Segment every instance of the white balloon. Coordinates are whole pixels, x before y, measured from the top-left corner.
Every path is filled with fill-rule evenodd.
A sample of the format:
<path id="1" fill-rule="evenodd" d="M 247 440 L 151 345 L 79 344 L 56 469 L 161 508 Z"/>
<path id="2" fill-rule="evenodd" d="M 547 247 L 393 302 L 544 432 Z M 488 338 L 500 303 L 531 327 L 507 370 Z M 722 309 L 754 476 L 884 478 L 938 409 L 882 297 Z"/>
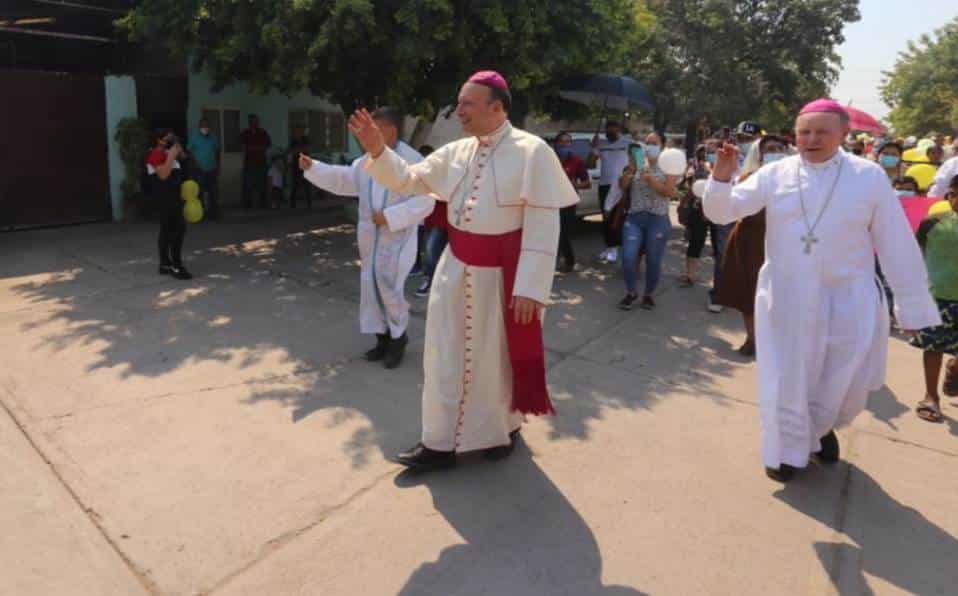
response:
<path id="1" fill-rule="evenodd" d="M 687 166 L 687 160 L 683 151 L 675 148 L 669 148 L 662 152 L 658 160 L 658 166 L 666 175 L 675 176 L 681 176 L 685 174 Z"/>
<path id="2" fill-rule="evenodd" d="M 707 183 L 706 179 L 699 179 L 694 182 L 692 186 L 692 192 L 695 196 L 703 199 Z"/>

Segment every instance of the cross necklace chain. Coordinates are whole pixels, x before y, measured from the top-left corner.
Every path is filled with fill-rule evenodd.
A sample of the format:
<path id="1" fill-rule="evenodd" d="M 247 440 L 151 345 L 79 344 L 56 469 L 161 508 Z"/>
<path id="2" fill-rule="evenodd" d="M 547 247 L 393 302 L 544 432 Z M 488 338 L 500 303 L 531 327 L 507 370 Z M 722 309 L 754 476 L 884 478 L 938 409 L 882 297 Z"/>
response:
<path id="1" fill-rule="evenodd" d="M 810 255 L 813 245 L 818 243 L 818 239 L 814 233 L 832 199 L 842 172 L 844 160 L 840 158 L 838 171 L 825 202 L 814 223 L 809 225 L 808 218 L 802 191 L 802 185 L 801 174 L 805 164 L 800 164 L 796 174 L 797 179 L 799 196 L 803 219 L 808 234 L 801 236 L 801 241 L 805 244 L 804 251 L 805 255 Z M 811 179 L 809 178 L 809 185 L 811 188 Z"/>

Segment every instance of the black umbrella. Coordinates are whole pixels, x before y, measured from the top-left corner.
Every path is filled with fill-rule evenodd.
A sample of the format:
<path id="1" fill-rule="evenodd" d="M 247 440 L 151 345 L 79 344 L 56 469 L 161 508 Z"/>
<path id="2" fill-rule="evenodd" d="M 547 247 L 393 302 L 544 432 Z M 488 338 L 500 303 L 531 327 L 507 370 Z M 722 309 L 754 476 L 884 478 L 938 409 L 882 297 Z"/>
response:
<path id="1" fill-rule="evenodd" d="M 649 111 L 654 110 L 654 102 L 648 92 L 643 85 L 631 77 L 607 74 L 599 75 L 582 75 L 570 79 L 560 86 L 560 97 L 567 100 L 586 105 L 606 109 L 610 108 L 624 112 L 634 108 Z"/>

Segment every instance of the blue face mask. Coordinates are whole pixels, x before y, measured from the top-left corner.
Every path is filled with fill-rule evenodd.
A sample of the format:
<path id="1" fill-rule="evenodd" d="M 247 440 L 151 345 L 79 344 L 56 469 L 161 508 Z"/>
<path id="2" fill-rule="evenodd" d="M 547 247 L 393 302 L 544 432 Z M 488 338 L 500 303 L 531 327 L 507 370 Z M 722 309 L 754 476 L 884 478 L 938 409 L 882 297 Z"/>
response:
<path id="1" fill-rule="evenodd" d="M 645 152 L 650 159 L 654 159 L 658 158 L 661 152 L 661 146 L 657 145 L 645 145 Z"/>
<path id="2" fill-rule="evenodd" d="M 783 153 L 766 153 L 762 159 L 763 164 L 768 164 L 773 163 L 785 158 L 787 156 Z"/>
<path id="3" fill-rule="evenodd" d="M 900 197 L 902 198 L 915 196 L 916 193 L 910 190 L 906 190 L 902 189 L 903 190 L 896 190 L 896 194 Z"/>
<path id="4" fill-rule="evenodd" d="M 900 162 L 900 158 L 896 156 L 890 155 L 882 155 L 879 160 L 882 167 L 890 169 L 898 166 Z"/>
<path id="5" fill-rule="evenodd" d="M 706 161 L 711 165 L 715 165 L 717 161 L 717 155 L 713 153 L 710 153 L 706 155 Z"/>
<path id="6" fill-rule="evenodd" d="M 744 143 L 738 145 L 739 151 L 740 151 L 742 156 L 747 156 L 749 152 L 752 145 L 752 143 Z"/>
<path id="7" fill-rule="evenodd" d="M 564 147 L 557 147 L 556 151 L 558 156 L 560 160 L 564 161 L 570 158 L 573 154 L 573 150 L 569 147 L 562 146 Z"/>

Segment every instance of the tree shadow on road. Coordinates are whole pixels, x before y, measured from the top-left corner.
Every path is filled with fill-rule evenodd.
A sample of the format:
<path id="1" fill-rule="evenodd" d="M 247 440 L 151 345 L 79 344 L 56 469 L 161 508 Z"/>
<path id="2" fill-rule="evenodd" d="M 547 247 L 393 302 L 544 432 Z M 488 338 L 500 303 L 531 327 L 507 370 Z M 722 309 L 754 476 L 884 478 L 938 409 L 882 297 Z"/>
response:
<path id="1" fill-rule="evenodd" d="M 643 593 L 631 587 L 603 585 L 601 552 L 592 531 L 570 502 L 537 465 L 525 444 L 521 442 L 508 460 L 491 463 L 476 457 L 467 457 L 461 468 L 442 473 L 420 475 L 407 471 L 397 476 L 396 483 L 400 488 L 424 485 L 430 490 L 435 507 L 466 542 L 444 548 L 435 562 L 424 562 L 411 576 L 399 594 L 403 596 L 500 594 L 556 596 L 639 596 Z"/>
<path id="2" fill-rule="evenodd" d="M 958 539 L 931 521 L 919 511 L 893 497 L 865 471 L 853 464 L 841 464 L 848 466 L 848 487 L 837 516 L 834 504 L 824 502 L 821 493 L 800 482 L 791 483 L 775 494 L 776 498 L 849 538 L 854 544 L 842 542 L 817 542 L 814 547 L 824 568 L 840 594 L 871 594 L 875 592 L 868 584 L 865 574 L 880 578 L 906 593 L 917 594 L 951 594 L 958 583 Z"/>

